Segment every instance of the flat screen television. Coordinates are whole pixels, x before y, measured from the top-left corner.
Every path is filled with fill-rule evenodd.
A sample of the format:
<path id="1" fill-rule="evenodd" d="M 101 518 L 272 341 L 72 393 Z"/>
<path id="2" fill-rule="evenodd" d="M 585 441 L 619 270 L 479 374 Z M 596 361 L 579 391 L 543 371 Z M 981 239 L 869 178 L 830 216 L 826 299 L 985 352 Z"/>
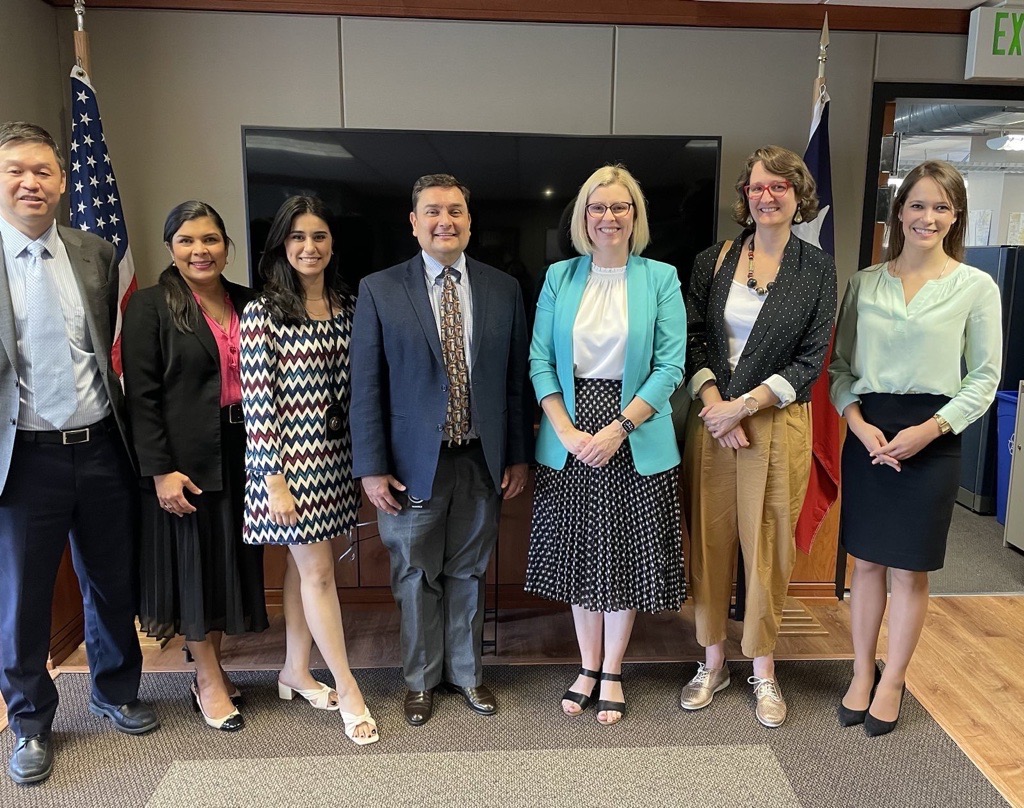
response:
<path id="1" fill-rule="evenodd" d="M 576 255 L 568 235 L 569 212 L 580 184 L 597 168 L 608 163 L 624 163 L 639 181 L 647 198 L 652 241 L 643 255 L 675 265 L 686 290 L 694 256 L 716 240 L 721 141 L 718 137 L 674 136 L 594 136 L 353 129 L 315 130 L 245 127 L 243 133 L 252 285 L 262 286 L 256 269 L 271 219 L 282 202 L 294 193 L 319 196 L 335 214 L 331 226 L 343 276 L 354 292 L 362 276 L 410 258 L 419 249 L 409 225 L 411 187 L 419 175 L 450 172 L 471 190 L 472 236 L 466 253 L 479 260 L 508 272 L 519 280 L 530 317 L 548 264 Z"/>

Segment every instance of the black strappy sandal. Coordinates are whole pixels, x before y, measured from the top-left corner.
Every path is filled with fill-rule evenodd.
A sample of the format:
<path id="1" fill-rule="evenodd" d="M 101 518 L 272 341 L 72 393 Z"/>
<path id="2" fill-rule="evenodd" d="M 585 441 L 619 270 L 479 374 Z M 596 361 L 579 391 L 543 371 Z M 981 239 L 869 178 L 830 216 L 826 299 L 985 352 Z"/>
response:
<path id="1" fill-rule="evenodd" d="M 612 711 L 620 713 L 620 718 L 613 721 L 603 722 L 598 717 L 598 722 L 606 726 L 610 726 L 618 723 L 625 714 L 626 708 L 625 702 L 621 702 L 602 699 L 599 699 L 594 707 L 598 714 L 603 711 Z M 622 681 L 622 675 L 613 673 L 601 672 L 600 679 L 606 681 Z"/>
<path id="2" fill-rule="evenodd" d="M 580 706 L 580 711 L 576 713 L 565 712 L 564 707 L 562 711 L 566 716 L 574 717 L 583 713 L 596 698 L 599 692 L 600 682 L 597 681 L 590 695 L 579 693 L 570 689 L 563 694 L 562 700 L 570 701 Z M 595 679 L 599 679 L 601 675 L 598 671 L 594 671 L 581 667 L 579 671 L 579 675 Z"/>

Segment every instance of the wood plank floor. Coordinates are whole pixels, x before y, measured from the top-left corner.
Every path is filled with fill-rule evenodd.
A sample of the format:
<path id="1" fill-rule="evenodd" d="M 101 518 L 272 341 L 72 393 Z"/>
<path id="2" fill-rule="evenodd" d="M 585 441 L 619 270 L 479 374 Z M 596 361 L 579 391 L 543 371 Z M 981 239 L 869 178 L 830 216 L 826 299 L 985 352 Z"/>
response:
<path id="1" fill-rule="evenodd" d="M 908 688 L 1013 806 L 1024 808 L 1024 676 L 1024 596 L 1014 595 L 932 597 L 922 639 L 908 675 Z M 485 664 L 576 663 L 578 658 L 569 610 L 555 612 L 521 609 L 501 612 L 498 654 L 485 656 Z M 848 604 L 834 601 L 790 601 L 777 650 L 778 659 L 851 659 Z M 353 667 L 399 666 L 398 617 L 394 607 L 349 607 L 345 611 L 346 634 Z M 692 604 L 679 613 L 638 618 L 630 648 L 630 661 L 692 662 L 703 657 L 694 639 Z M 224 639 L 225 667 L 232 669 L 277 669 L 283 658 L 283 618 L 277 615 L 270 629 L 258 635 Z M 179 641 L 163 646 L 149 639 L 143 643 L 147 671 L 187 670 Z M 79 649 L 59 668 L 63 672 L 86 671 L 84 649 Z M 731 622 L 727 652 L 730 659 L 741 659 L 738 624 Z M 689 666 L 680 670 L 680 682 L 693 671 Z"/>

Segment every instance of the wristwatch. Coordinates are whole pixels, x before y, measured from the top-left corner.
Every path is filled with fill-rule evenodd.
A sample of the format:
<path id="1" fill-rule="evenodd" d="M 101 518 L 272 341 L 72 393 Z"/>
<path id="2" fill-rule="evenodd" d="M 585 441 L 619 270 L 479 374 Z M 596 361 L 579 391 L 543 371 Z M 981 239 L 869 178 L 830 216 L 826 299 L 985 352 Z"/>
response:
<path id="1" fill-rule="evenodd" d="M 938 423 L 940 431 L 940 435 L 944 435 L 949 434 L 953 429 L 946 419 L 937 413 L 931 417 Z"/>
<path id="2" fill-rule="evenodd" d="M 749 394 L 742 397 L 741 401 L 748 416 L 754 416 L 759 410 L 759 403 L 756 398 Z"/>
<path id="3" fill-rule="evenodd" d="M 623 414 L 621 413 L 615 417 L 615 421 L 619 422 L 624 432 L 628 436 L 636 429 L 636 425 Z"/>

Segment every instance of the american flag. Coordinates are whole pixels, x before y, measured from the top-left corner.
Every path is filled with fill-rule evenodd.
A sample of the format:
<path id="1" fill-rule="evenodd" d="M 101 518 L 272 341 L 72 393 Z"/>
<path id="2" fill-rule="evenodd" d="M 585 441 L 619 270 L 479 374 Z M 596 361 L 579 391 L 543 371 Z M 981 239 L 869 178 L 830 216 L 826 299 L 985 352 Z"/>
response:
<path id="1" fill-rule="evenodd" d="M 85 71 L 76 66 L 71 73 L 72 132 L 69 158 L 70 162 L 69 183 L 71 187 L 71 226 L 98 235 L 114 245 L 119 269 L 119 306 L 113 338 L 112 367 L 121 376 L 121 347 L 120 336 L 123 312 L 130 296 L 137 288 L 137 284 L 119 192 L 104 136 L 95 92 Z"/>

